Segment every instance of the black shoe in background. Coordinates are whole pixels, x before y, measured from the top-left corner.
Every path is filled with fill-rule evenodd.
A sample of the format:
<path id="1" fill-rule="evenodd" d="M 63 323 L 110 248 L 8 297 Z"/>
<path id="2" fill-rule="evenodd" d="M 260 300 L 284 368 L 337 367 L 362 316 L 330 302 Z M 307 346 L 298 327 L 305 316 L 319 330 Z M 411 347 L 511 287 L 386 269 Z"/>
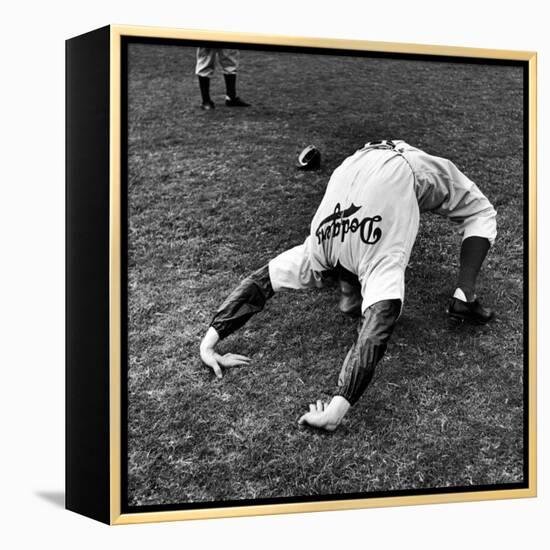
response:
<path id="1" fill-rule="evenodd" d="M 211 101 L 206 101 L 201 104 L 201 109 L 204 110 L 212 110 L 215 108 L 215 104 Z"/>
<path id="2" fill-rule="evenodd" d="M 231 107 L 248 107 L 251 105 L 238 97 L 231 98 L 227 96 L 226 97 L 225 102 L 226 106 Z"/>

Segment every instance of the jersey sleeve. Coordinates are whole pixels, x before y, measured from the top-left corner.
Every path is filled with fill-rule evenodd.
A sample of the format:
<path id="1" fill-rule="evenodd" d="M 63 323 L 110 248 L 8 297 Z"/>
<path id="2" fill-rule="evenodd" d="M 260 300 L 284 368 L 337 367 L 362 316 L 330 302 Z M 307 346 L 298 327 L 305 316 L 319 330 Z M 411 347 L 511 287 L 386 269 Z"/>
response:
<path id="1" fill-rule="evenodd" d="M 338 382 L 338 388 L 336 395 L 343 396 L 352 406 L 356 403 L 369 385 L 375 372 L 375 367 L 382 358 L 386 350 L 388 342 L 400 313 L 401 307 L 401 300 L 383 300 L 372 305 L 366 310 L 363 322 L 356 341 L 350 349 L 345 359 Z"/>
<path id="2" fill-rule="evenodd" d="M 312 288 L 320 288 L 324 286 L 324 279 L 323 272 L 315 270 L 312 264 L 310 251 L 311 241 L 311 237 L 308 237 L 303 244 L 292 248 L 280 254 L 269 262 L 269 275 L 273 289 L 276 292 L 287 289 L 300 290 Z"/>
<path id="3" fill-rule="evenodd" d="M 314 270 L 312 265 L 308 238 L 303 244 L 292 248 L 278 255 L 267 264 L 244 279 L 222 304 L 214 316 L 211 325 L 222 339 L 226 337 L 242 326 L 255 314 L 263 309 L 267 300 L 272 297 L 274 293 L 286 289 L 300 289 L 319 288 L 325 285 L 329 279 L 326 273 Z"/>
<path id="4" fill-rule="evenodd" d="M 220 338 L 223 339 L 241 327 L 255 314 L 261 311 L 264 307 L 266 302 L 273 294 L 273 289 L 270 280 L 268 266 L 266 265 L 244 279 L 223 303 L 217 311 L 212 320 L 211 325 L 217 332 Z"/>

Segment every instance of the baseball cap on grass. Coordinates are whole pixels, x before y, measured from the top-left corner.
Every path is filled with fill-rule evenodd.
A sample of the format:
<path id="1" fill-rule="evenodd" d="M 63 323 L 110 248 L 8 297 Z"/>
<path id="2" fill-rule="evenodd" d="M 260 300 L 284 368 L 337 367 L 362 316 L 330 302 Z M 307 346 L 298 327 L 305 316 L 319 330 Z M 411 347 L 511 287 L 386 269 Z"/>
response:
<path id="1" fill-rule="evenodd" d="M 319 150 L 313 145 L 309 145 L 302 150 L 298 157 L 298 161 L 297 168 L 301 170 L 315 170 L 320 168 L 321 160 L 321 154 Z"/>

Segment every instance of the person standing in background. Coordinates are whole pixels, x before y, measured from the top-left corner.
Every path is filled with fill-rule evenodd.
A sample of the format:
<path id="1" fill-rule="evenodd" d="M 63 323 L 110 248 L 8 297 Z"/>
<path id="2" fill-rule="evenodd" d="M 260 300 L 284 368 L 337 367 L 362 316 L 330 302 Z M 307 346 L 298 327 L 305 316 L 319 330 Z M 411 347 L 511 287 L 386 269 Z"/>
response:
<path id="1" fill-rule="evenodd" d="M 226 91 L 225 104 L 229 107 L 247 107 L 251 105 L 244 101 L 237 96 L 236 89 L 236 85 L 237 71 L 239 63 L 239 51 L 234 49 L 209 48 L 199 47 L 197 51 L 196 69 L 195 71 L 198 78 L 202 101 L 201 105 L 201 109 L 206 110 L 211 110 L 216 107 L 210 96 L 210 80 L 214 72 L 216 56 L 222 70 L 225 82 Z"/>

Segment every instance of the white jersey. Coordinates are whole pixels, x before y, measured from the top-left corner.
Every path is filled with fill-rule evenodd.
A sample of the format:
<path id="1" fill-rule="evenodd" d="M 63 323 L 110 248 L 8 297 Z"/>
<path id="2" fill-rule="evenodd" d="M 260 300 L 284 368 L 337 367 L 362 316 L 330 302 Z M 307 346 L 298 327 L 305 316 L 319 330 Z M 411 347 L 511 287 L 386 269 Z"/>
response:
<path id="1" fill-rule="evenodd" d="M 417 233 L 420 211 L 431 211 L 447 217 L 457 223 L 464 238 L 475 235 L 487 238 L 492 244 L 496 235 L 496 213 L 490 203 L 477 187 L 448 160 L 430 155 L 400 140 L 367 145 L 345 160 L 332 174 L 324 196 L 311 224 L 310 234 L 304 244 L 285 252 L 270 262 L 270 278 L 275 291 L 285 288 L 303 288 L 322 285 L 321 273 L 341 266 L 358 276 L 362 291 L 362 311 L 379 300 L 404 299 L 404 274 Z"/>

